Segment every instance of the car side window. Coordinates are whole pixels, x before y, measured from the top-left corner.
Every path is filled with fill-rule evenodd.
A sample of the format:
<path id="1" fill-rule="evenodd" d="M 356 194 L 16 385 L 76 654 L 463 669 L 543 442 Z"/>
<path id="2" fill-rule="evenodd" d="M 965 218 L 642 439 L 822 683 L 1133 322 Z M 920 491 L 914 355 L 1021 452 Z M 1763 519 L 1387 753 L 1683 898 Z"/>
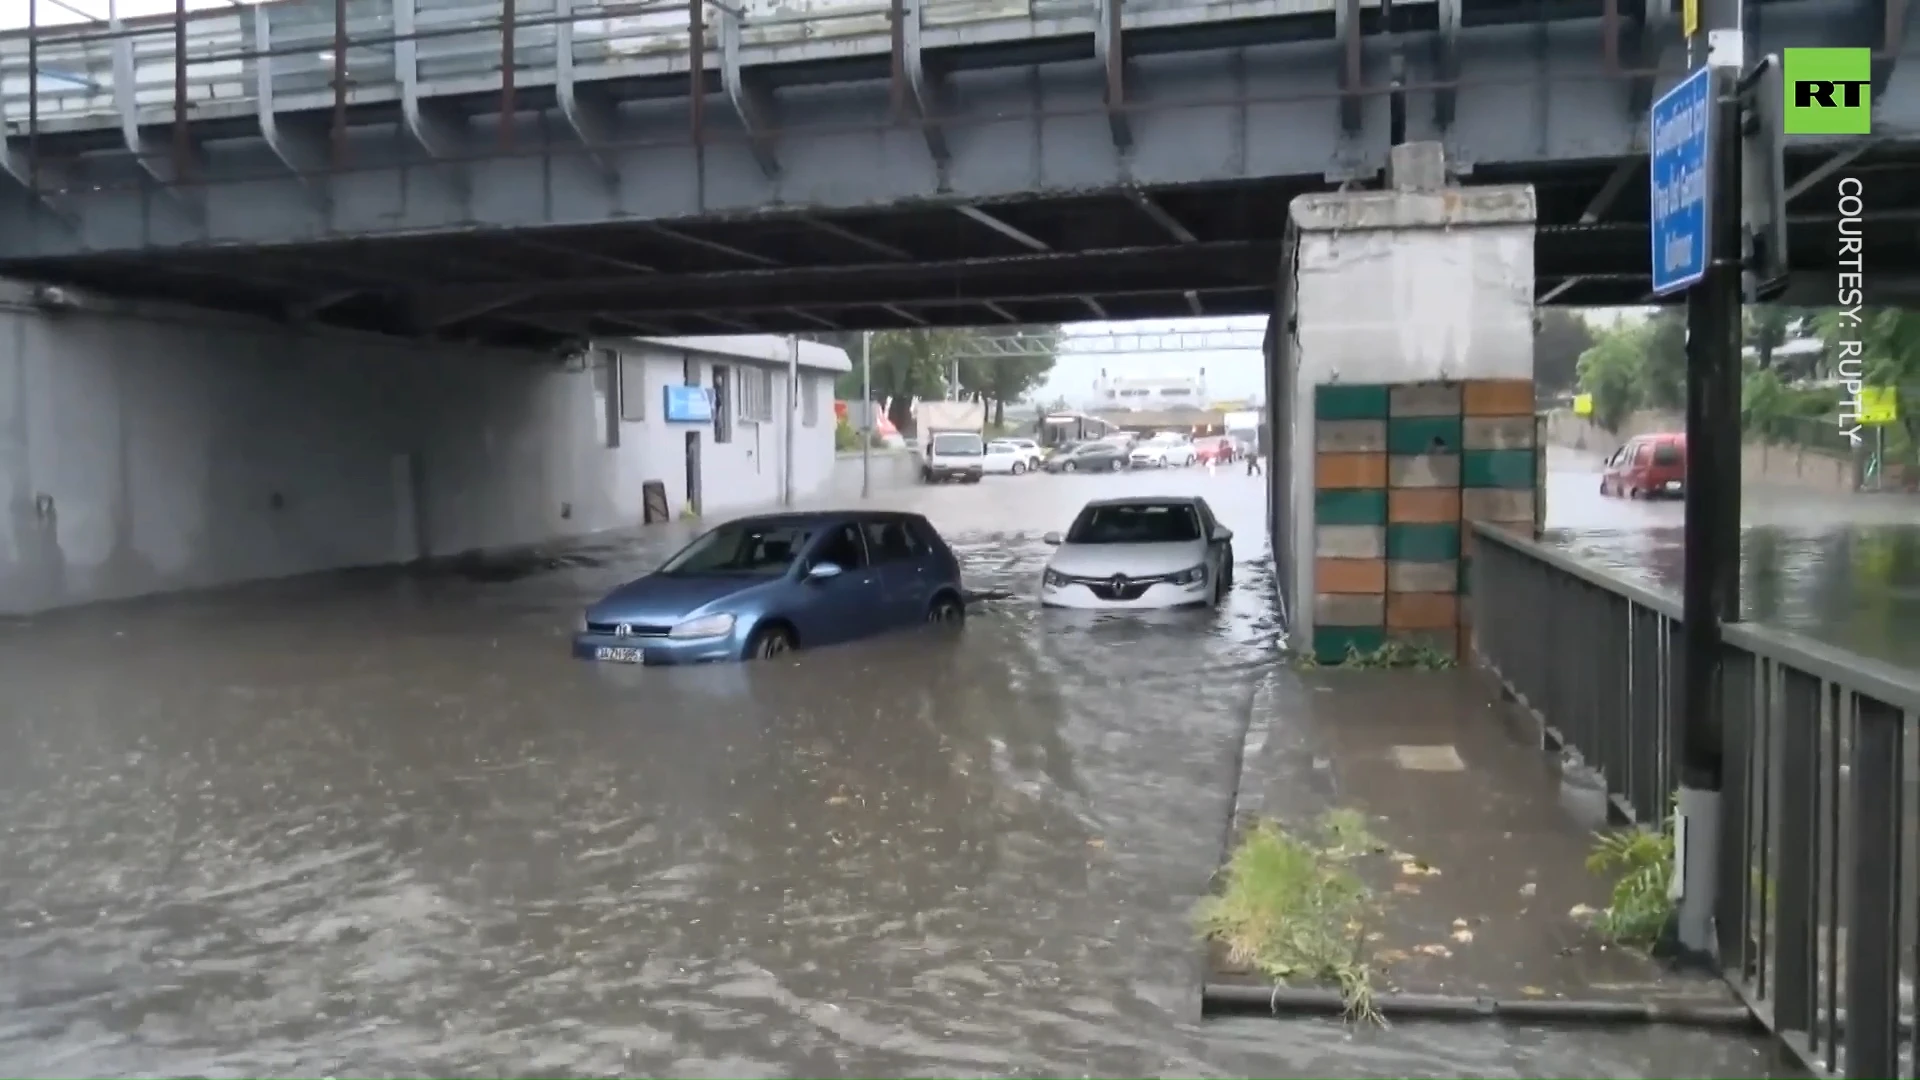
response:
<path id="1" fill-rule="evenodd" d="M 1651 463 L 1652 453 L 1651 444 L 1641 443 L 1636 447 L 1633 460 L 1635 465 L 1646 465 Z"/>
<path id="2" fill-rule="evenodd" d="M 1208 504 L 1201 500 L 1197 500 L 1196 506 L 1204 536 L 1211 539 L 1216 529 L 1217 524 Z"/>
<path id="3" fill-rule="evenodd" d="M 812 560 L 812 564 L 833 563 L 848 571 L 860 569 L 866 565 L 866 556 L 859 527 L 850 524 L 837 527 L 824 537 Z"/>
<path id="4" fill-rule="evenodd" d="M 915 558 L 939 550 L 940 546 L 930 524 L 917 520 L 909 520 L 905 524 L 910 544 L 912 545 Z"/>
<path id="5" fill-rule="evenodd" d="M 916 556 L 916 546 L 901 521 L 870 521 L 861 526 L 865 534 L 866 546 L 874 564 L 910 560 Z"/>

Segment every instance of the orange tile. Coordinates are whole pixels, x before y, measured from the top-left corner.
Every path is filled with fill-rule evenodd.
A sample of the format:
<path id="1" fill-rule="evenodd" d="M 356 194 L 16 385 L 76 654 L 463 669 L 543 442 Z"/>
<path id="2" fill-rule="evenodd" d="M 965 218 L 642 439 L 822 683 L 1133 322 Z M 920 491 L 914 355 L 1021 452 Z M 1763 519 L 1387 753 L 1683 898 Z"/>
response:
<path id="1" fill-rule="evenodd" d="M 1453 627 L 1440 629 L 1388 629 L 1387 634 L 1388 640 L 1411 646 L 1427 648 L 1458 660 L 1460 656 L 1459 645 L 1464 640 Z"/>
<path id="2" fill-rule="evenodd" d="M 1386 625 L 1393 629 L 1456 629 L 1458 624 L 1459 610 L 1457 595 L 1449 593 L 1397 593 L 1387 595 Z"/>
<path id="3" fill-rule="evenodd" d="M 1389 492 L 1389 521 L 1396 523 L 1454 523 L 1461 519 L 1461 493 L 1459 489 L 1441 488 L 1396 488 Z"/>
<path id="4" fill-rule="evenodd" d="M 1463 404 L 1465 416 L 1508 416 L 1531 415 L 1535 412 L 1534 384 L 1529 380 L 1475 380 L 1465 383 Z"/>
<path id="5" fill-rule="evenodd" d="M 1320 558 L 1315 561 L 1315 591 L 1321 593 L 1360 594 L 1380 594 L 1386 591 L 1386 574 L 1385 561 L 1381 559 Z"/>
<path id="6" fill-rule="evenodd" d="M 1322 453 L 1316 457 L 1316 487 L 1320 489 L 1373 489 L 1386 487 L 1387 455 L 1380 453 Z"/>

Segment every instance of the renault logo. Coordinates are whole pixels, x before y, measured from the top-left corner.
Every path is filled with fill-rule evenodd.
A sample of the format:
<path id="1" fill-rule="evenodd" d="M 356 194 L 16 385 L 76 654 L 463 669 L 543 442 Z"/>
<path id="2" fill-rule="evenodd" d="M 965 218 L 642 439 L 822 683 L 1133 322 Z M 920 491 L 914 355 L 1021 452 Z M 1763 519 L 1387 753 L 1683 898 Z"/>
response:
<path id="1" fill-rule="evenodd" d="M 1116 574 L 1111 580 L 1111 587 L 1117 591 L 1123 591 L 1129 586 L 1129 579 L 1123 574 Z"/>
<path id="2" fill-rule="evenodd" d="M 632 636 L 633 632 L 631 624 L 621 623 L 615 626 L 613 634 L 617 637 L 624 638 Z"/>

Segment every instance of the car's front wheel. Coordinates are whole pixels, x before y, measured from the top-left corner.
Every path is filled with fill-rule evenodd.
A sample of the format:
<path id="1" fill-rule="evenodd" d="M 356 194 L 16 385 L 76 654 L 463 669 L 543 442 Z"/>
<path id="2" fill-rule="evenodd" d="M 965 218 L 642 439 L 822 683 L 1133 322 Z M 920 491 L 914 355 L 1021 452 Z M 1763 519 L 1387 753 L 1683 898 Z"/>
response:
<path id="1" fill-rule="evenodd" d="M 797 647 L 791 631 L 779 624 L 769 624 L 757 628 L 749 640 L 746 651 L 747 658 L 757 660 L 773 659 L 793 651 Z"/>
<path id="2" fill-rule="evenodd" d="M 926 623 L 941 625 L 952 625 L 964 622 L 966 614 L 964 605 L 959 598 L 949 593 L 943 593 L 935 597 L 929 605 L 926 616 Z"/>
<path id="3" fill-rule="evenodd" d="M 1118 459 L 1115 459 L 1110 466 L 1110 471 L 1115 472 L 1119 472 L 1125 467 L 1125 463 Z"/>
<path id="4" fill-rule="evenodd" d="M 1022 475 L 1028 470 L 1023 462 L 1014 462 L 1011 469 L 1013 475 Z"/>
<path id="5" fill-rule="evenodd" d="M 1070 473 L 1077 471 L 1077 464 L 1073 462 L 1067 462 L 1062 467 L 1062 471 Z"/>

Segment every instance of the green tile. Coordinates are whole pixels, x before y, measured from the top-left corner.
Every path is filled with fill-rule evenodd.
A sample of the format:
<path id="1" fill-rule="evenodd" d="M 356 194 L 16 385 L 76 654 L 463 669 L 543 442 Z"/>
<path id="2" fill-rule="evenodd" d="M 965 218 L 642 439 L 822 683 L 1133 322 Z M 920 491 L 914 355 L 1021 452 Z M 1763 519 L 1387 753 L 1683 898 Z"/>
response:
<path id="1" fill-rule="evenodd" d="M 1393 418 L 1388 421 L 1388 449 L 1391 454 L 1403 455 L 1457 452 L 1460 447 L 1462 428 L 1461 417 L 1457 416 L 1418 416 Z"/>
<path id="2" fill-rule="evenodd" d="M 1324 489 L 1315 492 L 1315 525 L 1347 525 L 1370 526 L 1384 525 L 1387 521 L 1388 509 L 1387 493 L 1383 490 L 1351 489 Z"/>
<path id="3" fill-rule="evenodd" d="M 1356 385 L 1330 384 L 1316 387 L 1315 416 L 1320 420 L 1382 419 L 1388 415 L 1389 387 L 1382 385 Z"/>
<path id="4" fill-rule="evenodd" d="M 1356 627 L 1352 626 L 1316 626 L 1314 633 L 1314 650 L 1317 661 L 1324 664 L 1336 664 L 1346 659 L 1350 645 L 1364 655 L 1378 652 L 1386 643 L 1386 632 L 1384 627 L 1374 626 Z"/>
<path id="5" fill-rule="evenodd" d="M 1463 456 L 1461 485 L 1468 488 L 1490 488 L 1531 489 L 1536 485 L 1535 452 L 1529 449 L 1467 451 Z"/>
<path id="6" fill-rule="evenodd" d="M 1386 546 L 1388 559 L 1412 562 L 1440 562 L 1454 560 L 1460 558 L 1460 527 L 1456 524 L 1409 524 L 1387 525 Z"/>

